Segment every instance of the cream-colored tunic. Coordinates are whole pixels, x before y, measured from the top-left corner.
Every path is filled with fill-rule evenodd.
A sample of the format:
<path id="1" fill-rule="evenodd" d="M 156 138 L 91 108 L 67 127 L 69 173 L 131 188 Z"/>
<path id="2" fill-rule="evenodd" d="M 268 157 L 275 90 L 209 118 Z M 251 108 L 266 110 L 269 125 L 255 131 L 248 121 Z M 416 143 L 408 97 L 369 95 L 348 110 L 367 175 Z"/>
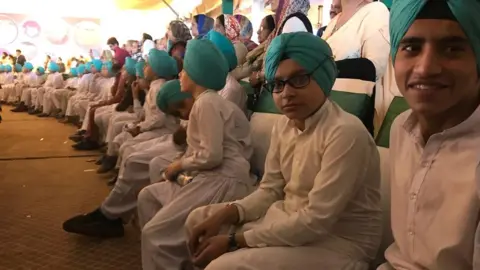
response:
<path id="1" fill-rule="evenodd" d="M 393 234 L 395 241 L 386 251 L 386 258 L 395 269 L 421 270 L 425 269 L 446 270 L 463 270 L 472 269 L 474 238 L 479 216 L 480 205 L 477 193 L 478 169 L 480 153 L 480 106 L 466 121 L 450 129 L 434 135 L 425 144 L 421 135 L 416 117 L 409 110 L 397 117 L 391 129 L 390 145 L 391 213 Z"/>
<path id="2" fill-rule="evenodd" d="M 244 113 L 232 103 L 225 100 L 214 91 L 206 91 L 196 99 L 190 114 L 187 130 L 187 136 L 188 150 L 182 158 L 182 168 L 188 172 L 195 171 L 199 172 L 191 182 L 184 186 L 168 181 L 157 183 L 144 188 L 138 195 L 138 206 L 139 220 L 142 227 L 142 266 L 144 270 L 165 269 L 191 269 L 185 266 L 189 259 L 184 228 L 185 221 L 192 210 L 200 206 L 237 200 L 249 194 L 253 188 L 254 180 L 249 176 L 250 167 L 249 160 L 252 154 L 249 123 Z"/>
<path id="3" fill-rule="evenodd" d="M 281 117 L 274 127 L 263 178 L 258 189 L 244 199 L 234 202 L 239 209 L 240 223 L 248 223 L 243 227 L 251 227 L 244 234 L 247 244 L 253 248 L 226 254 L 206 268 L 209 269 L 368 269 L 368 263 L 376 254 L 381 238 L 380 182 L 379 154 L 373 140 L 363 125 L 356 117 L 345 112 L 337 105 L 327 100 L 320 110 L 306 121 L 306 127 L 303 132 L 297 129 L 292 121 L 285 116 Z M 203 210 L 199 209 L 192 213 L 193 216 Z M 230 264 L 231 268 L 220 266 Z M 192 224 L 187 223 L 187 228 Z"/>
<path id="4" fill-rule="evenodd" d="M 247 99 L 247 95 L 245 90 L 241 84 L 229 73 L 227 77 L 226 84 L 224 88 L 220 91 L 218 93 L 224 98 L 232 102 L 238 106 L 242 111 L 246 112 Z"/>

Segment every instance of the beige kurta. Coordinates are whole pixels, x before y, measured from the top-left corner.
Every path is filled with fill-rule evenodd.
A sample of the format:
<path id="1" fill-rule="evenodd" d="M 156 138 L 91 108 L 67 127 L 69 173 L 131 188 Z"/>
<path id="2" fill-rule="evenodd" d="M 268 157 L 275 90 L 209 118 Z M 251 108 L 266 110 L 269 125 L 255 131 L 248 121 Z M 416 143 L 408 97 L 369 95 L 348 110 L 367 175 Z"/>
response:
<path id="1" fill-rule="evenodd" d="M 258 247 L 226 254 L 211 263 L 206 269 L 368 269 L 368 263 L 375 257 L 381 238 L 380 178 L 379 156 L 375 143 L 363 125 L 356 117 L 345 112 L 337 105 L 327 100 L 320 110 L 306 121 L 306 127 L 303 132 L 296 128 L 293 122 L 285 116 L 281 117 L 274 127 L 263 178 L 258 189 L 246 198 L 235 202 L 239 210 L 240 223 L 248 223 L 243 227 L 250 227 L 244 233 L 247 244 L 251 247 Z M 197 222 L 195 216 L 203 217 L 202 211 L 208 211 L 208 207 L 194 210 L 187 223 L 188 230 Z"/>
<path id="2" fill-rule="evenodd" d="M 242 111 L 246 112 L 247 100 L 247 95 L 245 90 L 241 84 L 229 73 L 227 77 L 226 84 L 224 88 L 220 91 L 218 93 L 224 98 L 232 102 L 238 106 Z"/>
<path id="3" fill-rule="evenodd" d="M 480 106 L 467 120 L 452 128 L 431 136 L 426 144 L 422 138 L 416 117 L 410 110 L 398 116 L 391 129 L 390 141 L 391 217 L 392 230 L 395 241 L 387 250 L 385 254 L 387 259 L 394 268 L 414 270 L 428 269 L 443 270 L 463 270 L 472 269 L 474 238 L 478 221 L 480 206 L 477 193 L 478 169 L 480 153 Z"/>
<path id="4" fill-rule="evenodd" d="M 244 113 L 234 104 L 225 100 L 214 91 L 206 91 L 196 99 L 190 114 L 187 130 L 187 136 L 188 150 L 182 158 L 183 169 L 189 172 L 194 171 L 198 172 L 191 182 L 182 187 L 175 183 L 169 181 L 153 184 L 143 189 L 140 193 L 138 199 L 138 205 L 139 219 L 143 228 L 142 233 L 142 264 L 144 270 L 163 269 L 183 269 L 182 265 L 188 262 L 188 253 L 184 228 L 185 222 L 190 212 L 196 208 L 210 204 L 237 200 L 249 194 L 253 190 L 254 181 L 249 174 L 250 169 L 249 160 L 252 154 L 249 123 Z"/>

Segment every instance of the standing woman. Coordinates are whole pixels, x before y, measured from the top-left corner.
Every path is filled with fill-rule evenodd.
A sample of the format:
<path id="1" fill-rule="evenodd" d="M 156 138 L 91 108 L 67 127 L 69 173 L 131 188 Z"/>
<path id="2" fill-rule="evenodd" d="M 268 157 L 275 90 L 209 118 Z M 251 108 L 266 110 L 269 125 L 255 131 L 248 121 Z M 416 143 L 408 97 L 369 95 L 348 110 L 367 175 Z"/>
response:
<path id="1" fill-rule="evenodd" d="M 310 8 L 309 0 L 273 0 L 271 3 L 271 8 L 275 13 L 274 18 L 276 28 L 275 29 L 265 42 L 265 51 L 266 51 L 271 40 L 282 33 L 301 32 L 309 32 L 313 33 L 313 28 L 307 16 Z M 254 79 L 249 82 L 254 86 L 260 86 L 264 81 L 264 77 L 263 72 L 260 70 L 251 75 Z M 279 111 L 275 109 L 275 113 Z M 271 102 L 273 105 L 273 100 Z"/>
<path id="2" fill-rule="evenodd" d="M 366 58 L 374 64 L 376 71 L 376 78 L 377 80 L 375 94 L 376 103 L 375 107 L 380 108 L 379 104 L 383 102 L 384 93 L 382 79 L 386 71 L 388 63 L 390 50 L 389 27 L 389 12 L 385 4 L 378 2 L 372 2 L 368 0 L 341 0 L 342 12 L 337 15 L 328 25 L 322 37 L 329 44 L 332 49 L 335 61 L 358 58 Z M 383 112 L 377 110 L 377 117 L 383 118 Z"/>
<path id="3" fill-rule="evenodd" d="M 221 14 L 223 15 L 218 16 L 215 22 L 214 30 L 222 34 L 228 38 L 232 42 L 234 46 L 237 59 L 238 65 L 244 65 L 245 61 L 248 50 L 244 43 L 241 40 L 241 25 L 233 15 Z"/>
<path id="4" fill-rule="evenodd" d="M 236 77 L 241 80 L 250 76 L 249 80 L 253 87 L 260 87 L 256 79 L 256 72 L 261 70 L 263 65 L 263 59 L 266 49 L 265 51 L 266 42 L 271 33 L 275 30 L 275 25 L 274 16 L 270 15 L 264 17 L 261 23 L 260 27 L 257 32 L 258 38 L 260 45 L 248 53 L 246 57 L 246 61 L 241 68 L 236 70 Z"/>
<path id="5" fill-rule="evenodd" d="M 203 39 L 206 34 L 211 30 L 212 30 L 215 22 L 212 18 L 203 14 L 199 14 L 194 16 L 192 21 L 191 30 L 192 34 L 195 39 Z"/>
<path id="6" fill-rule="evenodd" d="M 185 53 L 187 41 L 191 40 L 192 38 L 190 30 L 181 20 L 175 20 L 170 22 L 167 32 L 167 51 L 170 56 L 179 58 L 183 59 Z"/>

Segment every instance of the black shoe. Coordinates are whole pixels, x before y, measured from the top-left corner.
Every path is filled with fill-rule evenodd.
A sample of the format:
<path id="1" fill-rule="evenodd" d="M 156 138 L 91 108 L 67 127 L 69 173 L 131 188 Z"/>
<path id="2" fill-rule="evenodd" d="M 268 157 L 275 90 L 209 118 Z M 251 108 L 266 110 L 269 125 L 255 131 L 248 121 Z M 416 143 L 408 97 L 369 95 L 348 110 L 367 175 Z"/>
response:
<path id="1" fill-rule="evenodd" d="M 117 175 L 108 181 L 107 184 L 108 186 L 112 186 L 115 185 L 116 181 L 117 183 L 118 177 L 118 173 Z"/>
<path id="2" fill-rule="evenodd" d="M 28 111 L 28 107 L 23 103 L 25 102 L 21 102 L 17 107 L 11 110 L 11 112 L 26 112 Z"/>
<path id="3" fill-rule="evenodd" d="M 72 146 L 74 149 L 79 150 L 88 151 L 95 150 L 99 149 L 100 146 L 99 145 L 96 141 L 93 141 L 87 138 L 82 138 L 84 139 Z"/>
<path id="4" fill-rule="evenodd" d="M 103 174 L 108 172 L 114 169 L 117 162 L 117 157 L 107 156 L 106 155 L 102 162 L 101 166 L 97 171 L 98 174 Z"/>
<path id="5" fill-rule="evenodd" d="M 36 116 L 42 118 L 49 117 L 49 114 L 43 113 L 41 113 Z"/>
<path id="6" fill-rule="evenodd" d="M 84 137 L 84 134 L 86 134 L 86 130 L 78 130 L 76 133 L 70 136 L 69 135 L 69 139 L 73 141 L 73 142 L 77 142 L 77 143 L 82 141 Z"/>
<path id="7" fill-rule="evenodd" d="M 106 155 L 102 155 L 95 163 L 95 165 L 102 165 L 103 161 L 106 157 Z"/>
<path id="8" fill-rule="evenodd" d="M 98 209 L 90 213 L 83 215 L 79 215 L 72 218 L 68 220 L 63 223 L 63 228 L 66 232 L 78 234 L 87 236 L 92 237 L 105 238 L 124 237 L 124 229 L 122 221 L 120 218 L 113 220 L 109 219 Z"/>

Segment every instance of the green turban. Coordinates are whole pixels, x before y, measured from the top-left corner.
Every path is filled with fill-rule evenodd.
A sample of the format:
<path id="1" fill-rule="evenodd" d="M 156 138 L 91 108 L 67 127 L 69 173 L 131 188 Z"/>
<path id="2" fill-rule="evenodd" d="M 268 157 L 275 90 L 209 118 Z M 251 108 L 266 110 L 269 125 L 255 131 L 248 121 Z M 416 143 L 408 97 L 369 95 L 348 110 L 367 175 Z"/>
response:
<path id="1" fill-rule="evenodd" d="M 230 70 L 236 69 L 237 65 L 237 57 L 235 51 L 235 49 L 231 41 L 225 36 L 218 32 L 214 31 L 210 31 L 208 37 L 208 38 L 223 54 L 227 60 L 229 64 Z"/>
<path id="2" fill-rule="evenodd" d="M 223 89 L 226 83 L 226 79 L 229 71 L 229 64 L 220 50 L 210 41 L 205 39 L 203 40 L 191 40 L 187 43 L 187 47 L 183 65 L 184 70 L 188 75 L 196 84 L 209 89 L 218 91 Z"/>
<path id="3" fill-rule="evenodd" d="M 186 92 L 182 92 L 179 80 L 172 80 L 163 84 L 160 90 L 157 95 L 156 100 L 157 107 L 163 112 L 166 113 L 167 109 L 170 104 L 173 104 L 192 97 L 191 93 Z"/>
<path id="4" fill-rule="evenodd" d="M 154 48 L 149 51 L 148 58 L 147 60 L 153 72 L 159 77 L 164 78 L 168 78 L 173 77 L 178 75 L 178 70 L 176 61 L 166 52 Z M 135 64 L 133 68 L 135 75 Z"/>
<path id="5" fill-rule="evenodd" d="M 141 60 L 137 62 L 135 66 L 136 74 L 136 76 L 140 78 L 144 78 L 144 71 L 145 61 Z"/>
<path id="6" fill-rule="evenodd" d="M 135 60 L 130 57 L 126 57 L 125 60 L 125 69 L 129 75 L 136 76 L 136 72 L 135 67 L 136 63 Z"/>
<path id="7" fill-rule="evenodd" d="M 265 78 L 269 81 L 273 81 L 280 63 L 282 60 L 291 59 L 304 68 L 307 73 L 312 73 L 312 77 L 324 92 L 327 97 L 330 94 L 338 73 L 331 49 L 325 41 L 318 37 L 307 32 L 294 32 L 280 35 L 273 39 L 268 48 L 265 58 Z"/>
<path id="8" fill-rule="evenodd" d="M 410 27 L 422 12 L 426 12 L 423 9 L 426 5 L 433 10 L 427 11 L 430 15 L 422 16 L 422 18 L 441 19 L 448 16 L 442 6 L 448 5 L 449 9 L 455 20 L 459 23 L 469 40 L 476 56 L 477 67 L 480 73 L 480 0 L 445 0 L 441 1 L 421 0 L 395 0 L 391 8 L 390 19 L 391 56 L 394 63 L 400 42 Z"/>

